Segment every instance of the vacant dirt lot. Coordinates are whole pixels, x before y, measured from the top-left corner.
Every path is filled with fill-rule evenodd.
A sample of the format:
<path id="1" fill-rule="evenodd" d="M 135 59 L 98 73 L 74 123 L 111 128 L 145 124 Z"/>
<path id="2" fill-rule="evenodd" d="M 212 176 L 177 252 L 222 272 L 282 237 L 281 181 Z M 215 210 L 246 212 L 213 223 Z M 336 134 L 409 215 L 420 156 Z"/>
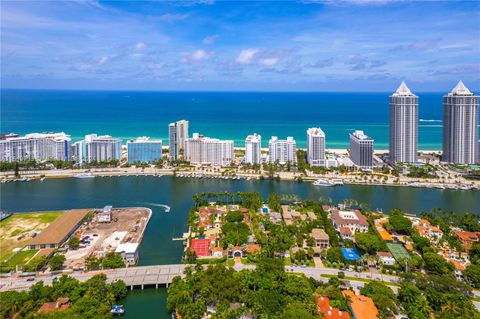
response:
<path id="1" fill-rule="evenodd" d="M 140 243 L 147 224 L 150 217 L 150 210 L 145 208 L 118 208 L 112 210 L 112 222 L 108 223 L 97 223 L 95 216 L 89 224 L 81 226 L 79 230 L 81 233 L 81 238 L 89 237 L 90 243 L 85 247 L 74 250 L 69 250 L 65 255 L 67 260 L 65 265 L 70 268 L 82 268 L 85 263 L 85 259 L 90 255 L 102 256 L 107 252 L 115 250 L 119 243 Z"/>
<path id="2" fill-rule="evenodd" d="M 3 261 L 8 258 L 13 254 L 13 249 L 24 247 L 30 240 L 35 232 L 37 235 L 63 213 L 61 212 L 43 212 L 41 213 L 16 213 L 4 220 L 0 222 L 0 261 Z"/>

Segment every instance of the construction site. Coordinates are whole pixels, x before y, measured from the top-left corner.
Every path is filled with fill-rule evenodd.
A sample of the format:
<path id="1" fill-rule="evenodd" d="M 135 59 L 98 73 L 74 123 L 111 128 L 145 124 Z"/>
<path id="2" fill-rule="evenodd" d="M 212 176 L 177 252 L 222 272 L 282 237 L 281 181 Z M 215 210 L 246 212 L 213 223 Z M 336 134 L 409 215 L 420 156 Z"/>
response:
<path id="1" fill-rule="evenodd" d="M 84 269 L 86 257 L 102 257 L 109 252 L 115 252 L 120 245 L 125 246 L 124 244 L 140 244 L 145 230 L 152 213 L 151 209 L 145 208 L 114 208 L 107 206 L 102 210 L 96 210 L 92 219 L 88 222 L 83 224 L 76 230 L 75 234 L 80 240 L 80 246 L 76 249 L 68 249 L 65 253 L 66 260 L 65 267 L 76 270 L 80 270 Z"/>

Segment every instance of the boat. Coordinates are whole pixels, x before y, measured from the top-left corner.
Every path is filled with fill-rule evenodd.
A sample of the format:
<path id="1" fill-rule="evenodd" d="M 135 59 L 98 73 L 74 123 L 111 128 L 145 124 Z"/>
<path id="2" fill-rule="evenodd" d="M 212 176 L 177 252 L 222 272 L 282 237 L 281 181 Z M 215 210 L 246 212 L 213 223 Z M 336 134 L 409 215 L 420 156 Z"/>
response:
<path id="1" fill-rule="evenodd" d="M 319 179 L 314 182 L 313 183 L 314 186 L 320 186 L 325 187 L 334 186 L 335 184 L 327 180 Z"/>
<path id="2" fill-rule="evenodd" d="M 120 315 L 125 313 L 125 310 L 123 305 L 113 305 L 111 311 L 112 314 L 117 315 L 117 314 Z"/>
<path id="3" fill-rule="evenodd" d="M 74 175 L 75 178 L 82 178 L 80 179 L 89 178 L 94 178 L 95 176 L 94 174 L 90 173 L 82 173 Z"/>
<path id="4" fill-rule="evenodd" d="M 39 180 L 43 182 L 45 179 L 45 177 L 43 177 Z"/>

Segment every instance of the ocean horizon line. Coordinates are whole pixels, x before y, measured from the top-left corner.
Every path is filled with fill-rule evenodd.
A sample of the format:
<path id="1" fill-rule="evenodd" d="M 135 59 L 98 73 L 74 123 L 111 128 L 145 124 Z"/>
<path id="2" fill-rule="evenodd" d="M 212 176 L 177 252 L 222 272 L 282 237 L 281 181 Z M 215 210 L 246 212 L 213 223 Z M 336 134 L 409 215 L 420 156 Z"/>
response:
<path id="1" fill-rule="evenodd" d="M 311 94 L 325 93 L 360 94 L 392 94 L 396 91 L 394 87 L 391 91 L 367 91 L 335 90 L 320 90 L 316 91 L 286 90 L 212 90 L 153 90 L 131 89 L 92 89 L 70 88 L 10 88 L 0 87 L 0 91 L 39 91 L 62 92 L 128 92 L 137 93 L 135 92 L 144 93 L 268 93 L 277 94 L 288 93 Z M 425 94 L 446 94 L 450 91 L 440 91 L 413 91 L 414 93 Z M 480 89 L 475 89 L 471 90 L 480 92 Z"/>

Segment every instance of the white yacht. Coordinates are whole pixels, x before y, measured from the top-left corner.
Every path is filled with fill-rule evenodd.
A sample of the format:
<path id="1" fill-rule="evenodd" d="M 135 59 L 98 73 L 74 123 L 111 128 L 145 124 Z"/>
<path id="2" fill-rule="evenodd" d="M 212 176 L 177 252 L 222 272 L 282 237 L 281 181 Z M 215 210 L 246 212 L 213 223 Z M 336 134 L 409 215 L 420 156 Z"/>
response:
<path id="1" fill-rule="evenodd" d="M 89 172 L 87 173 L 80 173 L 73 176 L 76 178 L 83 178 L 81 179 L 88 178 L 95 178 L 95 175 Z"/>

